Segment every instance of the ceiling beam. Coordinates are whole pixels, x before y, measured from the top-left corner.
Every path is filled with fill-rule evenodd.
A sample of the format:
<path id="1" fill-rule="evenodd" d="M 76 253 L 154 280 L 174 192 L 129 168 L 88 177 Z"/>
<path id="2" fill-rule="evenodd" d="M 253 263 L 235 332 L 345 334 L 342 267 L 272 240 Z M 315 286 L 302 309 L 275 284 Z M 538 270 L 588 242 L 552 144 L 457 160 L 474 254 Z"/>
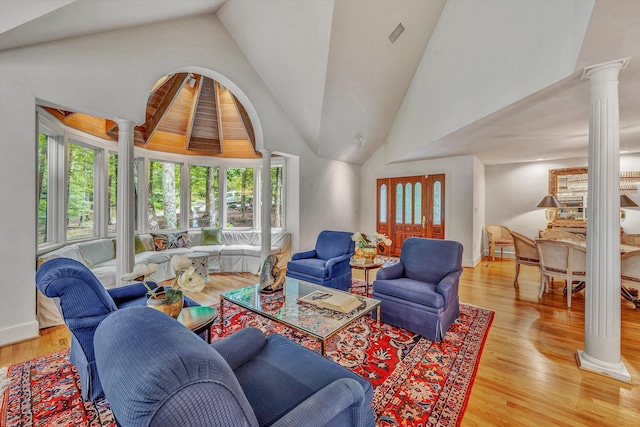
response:
<path id="1" fill-rule="evenodd" d="M 214 81 L 215 102 L 216 106 L 216 112 L 218 120 L 218 124 L 220 147 L 220 153 L 224 155 L 224 136 L 223 132 L 221 112 L 220 99 L 220 89 L 221 91 L 220 84 L 216 81 Z"/>
<path id="2" fill-rule="evenodd" d="M 248 113 L 244 107 L 235 96 L 236 95 L 231 94 L 237 112 L 243 124 L 245 131 L 252 146 L 255 152 L 255 137 L 253 128 Z"/>
<path id="3" fill-rule="evenodd" d="M 145 142 L 148 142 L 156 131 L 159 124 L 170 108 L 176 99 L 182 88 L 185 84 L 190 73 L 178 73 L 164 84 L 171 84 L 165 96 L 160 103 L 154 114 L 146 123 L 147 127 L 145 137 Z"/>
<path id="4" fill-rule="evenodd" d="M 108 135 L 116 136 L 118 135 L 118 131 L 116 129 L 118 126 L 116 122 L 108 119 L 105 119 L 105 133 Z"/>
<path id="5" fill-rule="evenodd" d="M 196 115 L 196 111 L 200 97 L 204 80 L 203 76 L 199 75 L 194 75 L 197 81 L 196 86 L 197 87 L 195 95 L 192 100 L 192 104 L 190 109 L 187 127 L 186 132 L 186 136 L 185 141 L 187 150 L 190 149 L 191 140 L 191 136 L 193 128 Z"/>

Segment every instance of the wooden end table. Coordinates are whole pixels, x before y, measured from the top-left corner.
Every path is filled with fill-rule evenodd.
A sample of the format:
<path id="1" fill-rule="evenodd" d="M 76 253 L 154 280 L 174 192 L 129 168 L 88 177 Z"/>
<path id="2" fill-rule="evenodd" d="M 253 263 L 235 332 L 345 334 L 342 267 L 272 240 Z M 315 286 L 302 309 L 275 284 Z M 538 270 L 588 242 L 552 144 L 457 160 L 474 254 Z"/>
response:
<path id="1" fill-rule="evenodd" d="M 369 271 L 373 269 L 377 269 L 382 267 L 383 263 L 382 261 L 373 259 L 375 260 L 369 261 L 365 260 L 364 262 L 359 262 L 356 260 L 350 260 L 350 267 L 357 269 L 364 270 L 365 280 L 365 295 L 368 296 L 369 278 Z"/>
<path id="2" fill-rule="evenodd" d="M 203 332 L 205 332 L 205 340 L 209 345 L 211 342 L 211 334 L 210 330 L 219 312 L 215 308 L 204 306 L 193 306 L 191 307 L 185 307 L 180 313 L 177 318 L 177 320 L 196 334 L 198 335 Z"/>

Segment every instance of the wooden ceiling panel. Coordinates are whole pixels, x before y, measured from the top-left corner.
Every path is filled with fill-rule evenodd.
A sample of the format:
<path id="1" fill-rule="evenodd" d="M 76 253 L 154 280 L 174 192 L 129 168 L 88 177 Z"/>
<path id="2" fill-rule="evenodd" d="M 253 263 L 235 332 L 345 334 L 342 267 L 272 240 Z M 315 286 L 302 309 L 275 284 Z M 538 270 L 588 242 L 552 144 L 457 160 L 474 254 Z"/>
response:
<path id="1" fill-rule="evenodd" d="M 208 77 L 183 73 L 178 73 L 162 79 L 155 85 L 148 99 L 145 123 L 134 127 L 134 144 L 149 149 L 174 153 L 217 156 L 235 158 L 257 158 L 262 156 L 255 152 L 255 141 L 254 130 L 245 109 L 229 90 L 223 88 L 216 82 Z M 100 137 L 118 141 L 118 127 L 116 122 L 59 109 L 45 108 L 63 123 Z"/>
<path id="2" fill-rule="evenodd" d="M 202 87 L 194 118 L 191 136 L 193 141 L 194 138 L 201 138 L 219 140 L 220 138 L 216 98 L 216 93 L 213 80 L 205 77 L 203 81 Z"/>

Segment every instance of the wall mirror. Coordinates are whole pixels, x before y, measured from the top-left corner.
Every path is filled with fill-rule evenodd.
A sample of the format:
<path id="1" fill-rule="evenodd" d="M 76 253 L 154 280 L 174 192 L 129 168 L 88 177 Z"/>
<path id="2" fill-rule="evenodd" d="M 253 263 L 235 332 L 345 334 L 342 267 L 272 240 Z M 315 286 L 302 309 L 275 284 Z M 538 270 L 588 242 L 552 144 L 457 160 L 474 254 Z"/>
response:
<path id="1" fill-rule="evenodd" d="M 586 220 L 587 202 L 587 167 L 577 167 L 573 168 L 549 169 L 548 194 L 554 195 L 562 204 L 564 208 L 559 208 L 557 219 L 566 221 L 573 220 L 578 220 L 582 221 Z"/>
<path id="2" fill-rule="evenodd" d="M 563 207 L 558 209 L 557 221 L 582 221 L 586 220 L 588 187 L 587 182 L 587 167 L 576 167 L 572 168 L 550 169 L 548 183 L 548 194 L 553 195 L 562 203 Z M 640 182 L 640 171 L 625 171 L 620 173 L 620 195 L 637 194 Z"/>

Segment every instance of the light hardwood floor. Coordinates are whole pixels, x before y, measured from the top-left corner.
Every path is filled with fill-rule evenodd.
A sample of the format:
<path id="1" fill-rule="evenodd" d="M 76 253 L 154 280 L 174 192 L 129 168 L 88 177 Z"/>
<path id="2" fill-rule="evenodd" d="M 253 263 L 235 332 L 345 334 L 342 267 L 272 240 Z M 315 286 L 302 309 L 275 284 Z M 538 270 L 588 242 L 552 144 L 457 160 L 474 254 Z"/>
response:
<path id="1" fill-rule="evenodd" d="M 483 353 L 469 402 L 462 422 L 462 426 L 535 426 L 548 425 L 571 426 L 640 426 L 640 310 L 636 310 L 631 303 L 621 299 L 622 339 L 621 350 L 622 360 L 632 376 L 632 383 L 628 384 L 600 375 L 578 369 L 575 360 L 575 351 L 584 348 L 584 291 L 573 294 L 571 310 L 567 308 L 561 285 L 558 281 L 548 294 L 538 301 L 539 275 L 536 268 L 522 266 L 518 289 L 513 286 L 514 264 L 512 260 L 497 261 L 484 260 L 475 268 L 465 268 L 460 285 L 461 302 L 492 309 L 496 312 Z M 42 330 L 40 338 L 0 348 L 0 366 L 16 363 L 69 346 L 69 334 L 64 326 Z M 246 274 L 214 274 L 203 295 L 190 295 L 201 302 L 218 302 L 220 292 L 256 283 L 257 276 Z M 363 278 L 362 272 L 354 270 L 354 277 Z"/>

